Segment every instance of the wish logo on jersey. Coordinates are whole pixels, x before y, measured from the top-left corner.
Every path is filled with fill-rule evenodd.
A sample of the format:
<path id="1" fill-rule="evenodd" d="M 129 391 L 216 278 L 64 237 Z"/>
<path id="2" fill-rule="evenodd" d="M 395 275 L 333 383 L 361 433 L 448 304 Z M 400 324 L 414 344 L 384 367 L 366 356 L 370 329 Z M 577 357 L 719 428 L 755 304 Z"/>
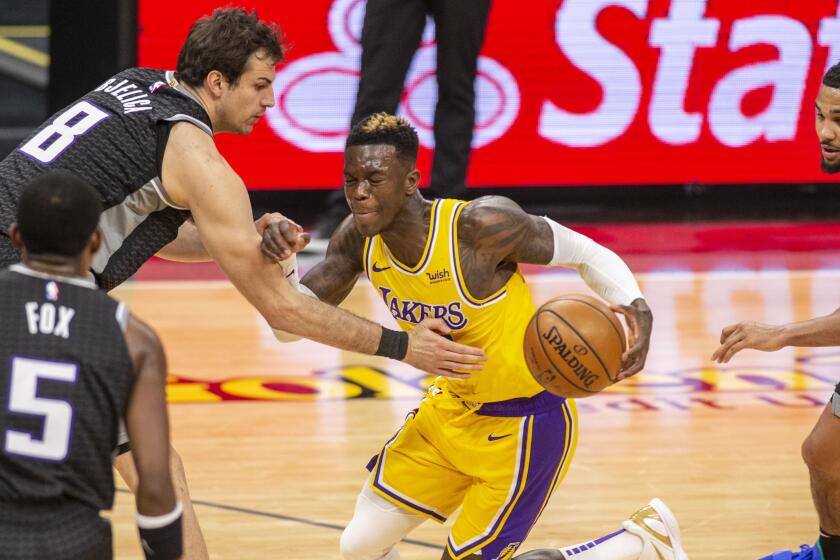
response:
<path id="1" fill-rule="evenodd" d="M 416 324 L 427 318 L 439 318 L 444 320 L 451 329 L 462 329 L 467 323 L 467 319 L 461 309 L 461 302 L 457 301 L 442 305 L 432 305 L 411 300 L 401 300 L 393 294 L 391 289 L 380 286 L 379 289 L 385 303 L 395 319 Z"/>

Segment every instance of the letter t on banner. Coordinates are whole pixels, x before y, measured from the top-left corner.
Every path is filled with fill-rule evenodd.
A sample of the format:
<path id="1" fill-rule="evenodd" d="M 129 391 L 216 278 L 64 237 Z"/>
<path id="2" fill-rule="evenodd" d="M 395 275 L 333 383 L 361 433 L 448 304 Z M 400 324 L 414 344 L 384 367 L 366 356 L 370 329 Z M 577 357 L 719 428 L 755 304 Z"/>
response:
<path id="1" fill-rule="evenodd" d="M 704 18 L 707 0 L 672 0 L 668 18 L 654 18 L 651 29 L 650 45 L 661 48 L 660 60 L 655 78 L 650 109 L 650 124 L 653 134 L 663 142 L 673 145 L 681 145 L 695 142 L 700 134 L 703 122 L 703 113 L 686 113 L 684 109 L 686 94 L 696 49 L 700 47 L 712 47 L 716 45 L 720 24 L 720 20 Z"/>

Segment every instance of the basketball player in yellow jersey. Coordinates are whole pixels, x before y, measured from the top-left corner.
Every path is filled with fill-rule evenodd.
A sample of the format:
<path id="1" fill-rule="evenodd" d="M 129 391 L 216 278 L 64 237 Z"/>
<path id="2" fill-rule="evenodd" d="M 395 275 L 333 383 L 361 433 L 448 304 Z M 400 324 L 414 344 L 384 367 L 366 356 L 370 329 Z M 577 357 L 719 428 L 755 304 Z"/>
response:
<path id="1" fill-rule="evenodd" d="M 334 232 L 324 261 L 313 268 L 300 282 L 300 290 L 337 306 L 348 294 L 363 272 L 401 327 L 408 331 L 426 318 L 441 318 L 454 341 L 484 349 L 487 359 L 481 372 L 470 375 L 454 371 L 436 379 L 424 400 L 369 465 L 371 474 L 357 501 L 353 518 L 341 537 L 341 553 L 346 560 L 397 559 L 396 543 L 428 517 L 443 523 L 460 505 L 461 509 L 446 543 L 442 559 L 510 559 L 523 542 L 568 468 L 577 442 L 575 402 L 544 392 L 525 366 L 522 339 L 535 307 L 517 263 L 575 266 L 589 285 L 628 319 L 630 348 L 623 357 L 623 378 L 642 370 L 648 349 L 652 316 L 629 269 L 614 253 L 550 220 L 529 215 L 509 199 L 488 196 L 469 203 L 447 199 L 426 201 L 418 191 L 419 173 L 414 166 L 418 147 L 417 134 L 404 119 L 380 113 L 359 122 L 350 133 L 345 153 L 344 190 L 353 214 Z M 673 514 L 656 499 L 612 535 L 572 547 L 528 552 L 517 558 L 595 560 L 684 560 Z M 268 256 L 281 256 L 283 250 L 269 230 L 262 242 Z"/>

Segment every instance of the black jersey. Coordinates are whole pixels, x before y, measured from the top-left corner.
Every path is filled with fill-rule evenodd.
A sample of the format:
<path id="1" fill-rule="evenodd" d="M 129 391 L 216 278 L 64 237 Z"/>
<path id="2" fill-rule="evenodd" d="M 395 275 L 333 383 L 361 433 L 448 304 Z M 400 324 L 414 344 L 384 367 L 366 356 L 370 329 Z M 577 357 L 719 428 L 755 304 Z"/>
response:
<path id="1" fill-rule="evenodd" d="M 195 98 L 178 85 L 171 72 L 133 67 L 115 75 L 71 105 L 55 114 L 0 163 L 0 231 L 5 232 L 14 218 L 21 190 L 33 176 L 51 168 L 65 169 L 88 181 L 101 193 L 105 209 L 100 222 L 104 235 L 104 243 L 91 266 L 100 287 L 110 290 L 126 280 L 147 260 L 176 237 L 179 226 L 189 217 L 189 212 L 172 204 L 161 185 L 161 164 L 169 127 L 175 122 L 188 121 L 212 135 L 209 116 Z M 5 267 L 10 262 L 0 262 Z"/>
<path id="2" fill-rule="evenodd" d="M 108 296 L 89 281 L 44 275 L 19 264 L 0 271 L 0 429 L 0 504 L 25 506 L 60 501 L 83 504 L 98 510 L 111 508 L 113 500 L 112 460 L 118 436 L 119 422 L 124 415 L 135 375 L 123 332 L 128 319 L 128 308 Z"/>

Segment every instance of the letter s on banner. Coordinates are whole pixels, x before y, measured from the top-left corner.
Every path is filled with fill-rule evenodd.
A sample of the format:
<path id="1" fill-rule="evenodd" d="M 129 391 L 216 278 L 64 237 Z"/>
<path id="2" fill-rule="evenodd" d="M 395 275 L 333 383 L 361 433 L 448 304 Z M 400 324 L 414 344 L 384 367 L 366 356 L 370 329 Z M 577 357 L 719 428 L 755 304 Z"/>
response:
<path id="1" fill-rule="evenodd" d="M 603 91 L 603 99 L 597 110 L 587 114 L 570 113 L 558 107 L 549 101 L 544 102 L 541 110 L 538 131 L 540 136 L 557 143 L 578 147 L 593 147 L 602 145 L 622 135 L 630 125 L 635 117 L 640 103 L 642 87 L 638 70 L 632 60 L 622 51 L 604 39 L 597 31 L 596 20 L 599 13 L 608 6 L 620 6 L 629 10 L 639 18 L 644 18 L 647 10 L 647 0 L 566 0 L 558 9 L 555 21 L 555 38 L 558 45 L 572 63 L 583 70 L 599 83 Z"/>

